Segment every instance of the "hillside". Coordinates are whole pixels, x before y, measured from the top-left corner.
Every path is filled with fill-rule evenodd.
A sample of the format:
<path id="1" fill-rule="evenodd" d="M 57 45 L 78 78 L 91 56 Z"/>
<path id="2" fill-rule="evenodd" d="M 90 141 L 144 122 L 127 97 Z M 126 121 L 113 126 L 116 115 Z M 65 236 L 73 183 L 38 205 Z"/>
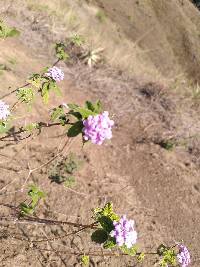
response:
<path id="1" fill-rule="evenodd" d="M 102 62 L 91 68 L 75 57 L 72 50 L 68 52 L 74 56 L 73 60 L 59 65 L 65 73 L 65 80 L 61 83 L 62 97 L 51 96 L 49 105 L 45 107 L 42 102 L 36 102 L 30 115 L 23 106 L 16 115 L 26 121 L 49 120 L 49 109 L 61 103 L 77 102 L 82 105 L 86 99 L 94 100 L 101 99 L 105 110 L 109 110 L 115 122 L 112 140 L 101 146 L 88 145 L 82 147 L 80 139 L 71 143 L 67 152 L 74 151 L 82 156 L 85 162 L 84 166 L 76 175 L 76 185 L 70 188 L 52 182 L 49 178 L 50 166 L 32 174 L 30 181 L 45 189 L 47 196 L 40 204 L 36 212 L 39 217 L 87 223 L 91 221 L 91 208 L 104 205 L 106 201 L 112 201 L 117 212 L 121 215 L 125 214 L 136 221 L 140 248 L 149 251 L 162 243 L 171 244 L 182 241 L 189 247 L 192 259 L 191 266 L 198 267 L 200 263 L 199 241 L 200 229 L 199 198 L 200 190 L 199 109 L 199 86 L 195 83 L 199 81 L 200 49 L 199 43 L 200 35 L 200 13 L 189 0 L 120 0 L 98 0 L 78 1 L 72 0 L 47 1 L 42 0 L 38 3 L 30 0 L 1 1 L 1 13 L 6 22 L 20 29 L 21 33 L 19 37 L 4 40 L 0 42 L 1 53 L 0 64 L 6 65 L 7 69 L 1 71 L 0 80 L 0 96 L 25 83 L 29 75 L 54 62 L 54 52 L 53 45 L 57 40 L 65 42 L 73 33 L 82 34 L 85 39 L 84 49 L 104 48 Z M 80 266 L 77 255 L 59 254 L 55 250 L 82 252 L 86 249 L 91 250 L 95 247 L 86 234 L 66 239 L 56 239 L 58 235 L 66 234 L 67 229 L 62 226 L 49 226 L 2 222 L 0 229 L 2 237 L 0 244 L 2 252 L 0 266 L 10 267 L 45 266 L 57 267 L 68 266 Z M 0 160 L 1 176 L 0 203 L 16 206 L 25 198 L 25 193 L 20 190 L 26 180 L 29 164 L 34 168 L 48 160 L 60 145 L 60 140 L 56 136 L 62 132 L 60 128 L 54 131 L 48 129 L 30 142 L 1 143 Z M 137 266 L 131 258 L 95 257 L 90 260 L 90 266 Z M 28 239 L 33 236 L 50 237 L 54 239 L 35 245 Z M 10 214 L 10 208 L 2 206 L 1 211 L 2 216 Z M 146 259 L 143 266 L 155 266 L 153 259 Z M 15 100 L 13 96 L 5 99 L 11 106 Z M 17 239 L 12 236 L 21 237 Z"/>

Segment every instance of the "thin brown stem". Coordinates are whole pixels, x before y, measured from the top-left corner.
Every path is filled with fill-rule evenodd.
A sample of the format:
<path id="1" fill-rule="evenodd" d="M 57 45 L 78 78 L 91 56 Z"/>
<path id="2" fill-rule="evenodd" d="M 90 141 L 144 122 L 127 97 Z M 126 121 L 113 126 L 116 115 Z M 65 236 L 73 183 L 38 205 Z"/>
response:
<path id="1" fill-rule="evenodd" d="M 31 84 L 29 83 L 27 83 L 22 86 L 18 87 L 10 92 L 0 97 L 0 99 L 3 99 L 9 96 L 14 93 L 18 90 L 27 86 Z"/>
<path id="2" fill-rule="evenodd" d="M 19 138 L 19 140 L 23 140 L 30 137 L 33 134 L 30 134 L 26 137 L 21 137 L 23 138 L 18 137 L 18 135 L 23 133 L 28 131 L 22 127 L 17 131 L 16 132 L 12 132 L 0 138 L 0 141 L 17 141 Z M 55 126 L 58 126 L 62 124 L 60 123 L 51 123 L 39 122 L 38 125 L 39 125 L 39 129 L 43 128 L 47 128 Z M 5 140 L 10 137 L 14 137 L 18 139 L 16 140 L 17 139 L 11 140 L 13 139 Z"/>

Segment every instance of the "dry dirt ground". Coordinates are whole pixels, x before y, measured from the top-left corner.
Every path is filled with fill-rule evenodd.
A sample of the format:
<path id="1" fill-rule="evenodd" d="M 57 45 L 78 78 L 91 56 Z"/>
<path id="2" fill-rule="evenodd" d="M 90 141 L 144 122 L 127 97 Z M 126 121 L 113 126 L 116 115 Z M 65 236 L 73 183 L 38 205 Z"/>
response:
<path id="1" fill-rule="evenodd" d="M 96 100 L 101 99 L 105 110 L 109 110 L 115 121 L 113 139 L 102 146 L 88 145 L 82 148 L 80 139 L 74 139 L 65 152 L 74 151 L 84 156 L 85 162 L 84 166 L 76 176 L 76 185 L 72 188 L 68 188 L 50 181 L 48 177 L 49 166 L 34 173 L 27 183 L 36 182 L 47 194 L 46 199 L 42 201 L 36 211 L 37 216 L 46 218 L 85 223 L 91 222 L 91 208 L 102 205 L 107 201 L 112 201 L 116 210 L 120 214 L 126 214 L 135 220 L 138 233 L 138 240 L 140 247 L 146 251 L 154 250 L 161 243 L 171 244 L 182 241 L 186 244 L 191 252 L 192 260 L 191 266 L 198 267 L 200 263 L 200 254 L 199 250 L 200 238 L 200 165 L 199 136 L 200 124 L 198 116 L 199 110 L 198 103 L 166 86 L 162 83 L 146 80 L 139 76 L 129 77 L 124 73 L 106 65 L 91 69 L 81 63 L 69 65 L 65 64 L 60 64 L 65 73 L 65 81 L 61 83 L 62 97 L 56 99 L 53 95 L 47 108 L 41 103 L 36 103 L 31 114 L 25 111 L 25 107 L 19 108 L 17 114 L 24 122 L 48 119 L 48 110 L 55 105 L 65 102 L 75 102 L 82 104 L 87 99 Z M 29 224 L 8 223 L 2 222 L 0 226 L 1 239 L 0 244 L 1 251 L 0 266 L 10 267 L 45 266 L 57 267 L 66 266 L 79 266 L 78 257 L 70 254 L 71 250 L 80 253 L 86 250 L 99 250 L 98 246 L 94 246 L 89 237 L 90 232 L 67 238 L 57 239 L 58 235 L 64 235 L 71 230 L 66 227 Z M 30 73 L 35 72 L 54 61 L 51 44 L 55 40 L 52 31 L 43 32 L 41 41 L 41 33 L 33 28 L 28 18 L 21 13 L 21 17 L 13 15 L 13 8 L 3 16 L 14 25 L 19 25 L 22 32 L 20 37 L 0 42 L 1 53 L 0 58 L 0 64 L 9 64 L 9 70 L 4 72 L 0 75 L 1 95 L 22 84 Z M 25 193 L 20 191 L 28 174 L 28 164 L 32 168 L 37 167 L 51 158 L 65 138 L 56 137 L 63 130 L 54 128 L 46 130 L 38 137 L 30 141 L 1 143 L 0 160 L 1 176 L 0 203 L 16 206 L 27 197 Z M 117 258 L 91 257 L 90 266 L 137 266 L 131 258 Z M 109 1 L 104 7 L 110 16 L 113 14 L 110 9 L 114 4 L 116 11 L 120 6 L 118 1 Z M 172 138 L 176 146 L 170 151 L 163 148 L 163 142 Z M 1 216 L 13 214 L 14 210 L 8 207 L 1 206 Z M 154 259 L 146 260 L 142 266 L 154 266 Z M 14 97 L 6 99 L 11 106 L 15 101 Z M 35 239 L 51 240 L 34 243 L 29 241 Z M 37 46 L 42 42 L 45 47 Z M 55 250 L 64 251 L 56 254 Z M 167 3 L 161 0 L 156 3 Z M 192 63 L 188 59 L 188 66 Z M 99 5 L 104 1 L 98 1 Z"/>

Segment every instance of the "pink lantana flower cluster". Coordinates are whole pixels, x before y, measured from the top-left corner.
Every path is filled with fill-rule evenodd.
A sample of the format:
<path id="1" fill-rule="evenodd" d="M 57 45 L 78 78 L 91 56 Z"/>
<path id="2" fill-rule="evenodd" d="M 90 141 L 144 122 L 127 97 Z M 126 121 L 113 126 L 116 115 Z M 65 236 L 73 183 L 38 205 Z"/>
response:
<path id="1" fill-rule="evenodd" d="M 109 113 L 106 111 L 105 111 L 101 114 L 88 116 L 88 118 L 83 121 L 84 128 L 82 130 L 84 134 L 83 137 L 86 140 L 91 140 L 92 143 L 95 144 L 101 145 L 105 139 L 111 139 L 112 137 L 112 126 L 114 125 L 114 121 L 109 118 Z"/>
<path id="2" fill-rule="evenodd" d="M 178 246 L 179 252 L 178 251 L 177 257 L 180 267 L 185 267 L 189 265 L 190 261 L 190 255 L 188 250 L 186 246 L 180 244 L 176 245 Z"/>
<path id="3" fill-rule="evenodd" d="M 132 220 L 127 220 L 126 216 L 124 214 L 120 219 L 119 221 L 115 221 L 113 222 L 114 228 L 115 229 L 111 231 L 110 236 L 115 238 L 116 242 L 117 245 L 121 246 L 126 245 L 128 249 L 129 248 L 130 248 L 136 243 L 137 237 L 137 233 L 134 228 L 134 221 Z"/>
<path id="4" fill-rule="evenodd" d="M 49 77 L 55 81 L 59 82 L 60 81 L 64 79 L 64 74 L 62 70 L 55 66 L 50 68 L 49 68 L 47 73 L 45 74 L 48 78 Z"/>
<path id="5" fill-rule="evenodd" d="M 6 120 L 6 118 L 10 115 L 9 106 L 10 105 L 6 105 L 5 102 L 4 103 L 1 99 L 0 101 L 0 119 L 2 120 Z"/>

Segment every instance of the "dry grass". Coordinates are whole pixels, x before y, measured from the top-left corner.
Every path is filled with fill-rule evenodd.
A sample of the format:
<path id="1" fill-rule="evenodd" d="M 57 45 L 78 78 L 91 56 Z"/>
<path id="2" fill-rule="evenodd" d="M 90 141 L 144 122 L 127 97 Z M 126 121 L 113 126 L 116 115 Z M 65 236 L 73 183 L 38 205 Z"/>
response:
<path id="1" fill-rule="evenodd" d="M 20 15 L 22 10 L 28 9 L 35 14 L 35 20 L 39 17 L 43 19 L 45 17 L 45 22 L 52 32 L 57 36 L 59 32 L 59 37 L 65 38 L 71 36 L 75 33 L 83 35 L 86 40 L 86 45 L 92 50 L 97 49 L 100 47 L 104 48 L 104 55 L 107 62 L 112 66 L 124 71 L 124 70 L 137 75 L 141 75 L 149 77 L 155 77 L 162 78 L 159 72 L 151 62 L 148 57 L 148 50 L 145 51 L 138 46 L 137 41 L 134 43 L 125 36 L 117 24 L 116 24 L 107 17 L 101 21 L 97 15 L 102 11 L 93 5 L 89 5 L 83 1 L 77 0 L 41 0 L 39 4 L 33 0 L 16 0 L 14 6 L 19 6 L 15 11 L 18 17 Z M 138 42 L 145 38 L 145 34 L 138 38 Z M 10 4 L 10 0 L 6 0 L 4 3 Z M 149 32 L 149 28 L 146 33 L 147 35 Z"/>

